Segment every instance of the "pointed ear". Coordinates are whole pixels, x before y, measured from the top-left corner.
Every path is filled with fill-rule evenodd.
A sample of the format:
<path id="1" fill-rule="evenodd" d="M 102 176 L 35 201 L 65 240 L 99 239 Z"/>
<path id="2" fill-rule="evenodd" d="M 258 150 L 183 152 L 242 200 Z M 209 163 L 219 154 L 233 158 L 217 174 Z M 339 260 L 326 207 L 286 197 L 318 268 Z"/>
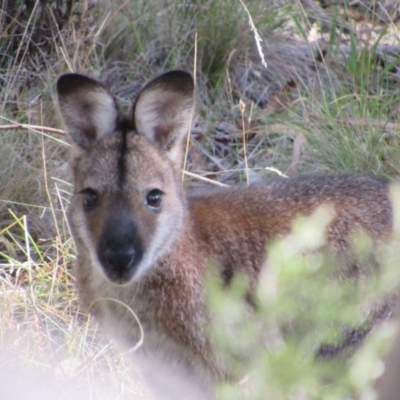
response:
<path id="1" fill-rule="evenodd" d="M 134 105 L 133 110 L 136 131 L 147 138 L 158 146 L 175 163 L 180 165 L 182 162 L 183 141 L 189 131 L 192 122 L 194 107 L 194 83 L 191 75 L 183 71 L 170 71 L 149 82 L 141 91 Z"/>
<path id="2" fill-rule="evenodd" d="M 112 95 L 104 85 L 88 77 L 78 74 L 65 74 L 58 79 L 57 86 L 57 91 L 58 105 L 65 125 L 74 142 L 79 146 L 85 149 L 89 147 L 93 142 L 114 131 L 117 122 L 118 114 L 118 110 L 116 102 Z"/>

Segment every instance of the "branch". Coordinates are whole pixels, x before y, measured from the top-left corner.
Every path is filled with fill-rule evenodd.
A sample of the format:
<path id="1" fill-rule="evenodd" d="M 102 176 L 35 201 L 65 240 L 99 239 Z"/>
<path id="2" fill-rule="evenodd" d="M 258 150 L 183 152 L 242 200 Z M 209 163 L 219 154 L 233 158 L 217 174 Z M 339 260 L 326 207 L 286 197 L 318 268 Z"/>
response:
<path id="1" fill-rule="evenodd" d="M 366 120 L 349 118 L 347 119 L 338 118 L 334 121 L 344 126 L 362 127 L 369 128 L 369 127 L 380 128 L 387 131 L 400 131 L 400 124 L 382 121 L 377 120 L 371 121 Z M 333 125 L 333 122 L 327 121 L 322 117 L 310 113 L 311 120 L 312 119 L 323 122 L 323 121 L 327 123 L 327 125 Z"/>
<path id="2" fill-rule="evenodd" d="M 195 179 L 208 183 L 221 187 L 228 187 L 230 186 L 217 181 L 204 177 L 197 174 L 192 173 L 188 171 L 183 171 L 185 175 L 186 175 Z"/>
<path id="3" fill-rule="evenodd" d="M 38 131 L 43 132 L 54 133 L 62 135 L 67 135 L 67 132 L 63 130 L 48 127 L 36 125 L 24 124 L 12 124 L 10 125 L 0 125 L 0 130 L 8 130 L 25 129 Z"/>

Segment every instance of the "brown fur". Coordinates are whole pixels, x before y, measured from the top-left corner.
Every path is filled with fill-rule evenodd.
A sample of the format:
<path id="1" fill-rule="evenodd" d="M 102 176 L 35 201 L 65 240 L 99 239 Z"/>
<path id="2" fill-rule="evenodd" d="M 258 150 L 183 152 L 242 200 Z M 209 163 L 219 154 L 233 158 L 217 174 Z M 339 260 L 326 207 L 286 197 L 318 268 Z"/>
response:
<path id="1" fill-rule="evenodd" d="M 174 70 L 150 82 L 140 93 L 129 118 L 121 115 L 114 98 L 103 85 L 86 77 L 74 74 L 61 76 L 57 88 L 61 114 L 75 144 L 72 161 L 75 190 L 70 208 L 69 217 L 78 252 L 76 276 L 80 300 L 97 318 L 109 333 L 127 350 L 139 341 L 138 325 L 130 313 L 118 303 L 100 299 L 114 298 L 128 305 L 139 317 L 145 333 L 143 345 L 134 355 L 154 386 L 167 398 L 164 386 L 172 387 L 172 398 L 210 398 L 213 382 L 225 379 L 230 375 L 221 364 L 207 333 L 208 316 L 205 285 L 206 275 L 213 269 L 219 272 L 227 284 L 238 271 L 249 279 L 251 296 L 266 258 L 266 248 L 271 241 L 288 234 L 296 217 L 312 215 L 322 203 L 331 206 L 335 216 L 325 231 L 330 250 L 347 253 L 350 233 L 363 229 L 376 241 L 389 236 L 392 230 L 392 211 L 388 181 L 364 176 L 326 176 L 271 179 L 261 184 L 223 189 L 205 190 L 185 196 L 181 180 L 182 150 L 194 107 L 193 82 L 189 74 Z M 162 193 L 160 208 L 148 193 Z"/>

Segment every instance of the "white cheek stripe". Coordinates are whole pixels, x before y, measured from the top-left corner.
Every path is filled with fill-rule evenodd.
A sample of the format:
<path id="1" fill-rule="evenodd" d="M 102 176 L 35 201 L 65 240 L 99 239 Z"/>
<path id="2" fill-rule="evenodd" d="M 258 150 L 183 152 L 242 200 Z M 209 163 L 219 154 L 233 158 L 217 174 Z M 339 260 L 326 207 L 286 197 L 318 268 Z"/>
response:
<path id="1" fill-rule="evenodd" d="M 102 278 L 108 281 L 108 279 L 105 274 L 105 273 L 96 253 L 95 246 L 91 239 L 91 237 L 86 228 L 85 224 L 78 224 L 78 234 L 80 238 L 84 244 L 89 254 L 90 261 L 93 268 L 93 270 L 98 278 Z"/>
<path id="2" fill-rule="evenodd" d="M 140 278 L 149 268 L 171 248 L 171 246 L 180 234 L 182 229 L 182 222 L 183 216 L 181 212 L 179 215 L 173 214 L 173 218 L 175 221 L 171 220 L 170 214 L 166 212 L 161 214 L 158 220 L 157 228 L 140 264 L 139 265 L 136 273 L 133 279 L 136 280 Z M 176 229 L 172 228 L 176 227 Z"/>

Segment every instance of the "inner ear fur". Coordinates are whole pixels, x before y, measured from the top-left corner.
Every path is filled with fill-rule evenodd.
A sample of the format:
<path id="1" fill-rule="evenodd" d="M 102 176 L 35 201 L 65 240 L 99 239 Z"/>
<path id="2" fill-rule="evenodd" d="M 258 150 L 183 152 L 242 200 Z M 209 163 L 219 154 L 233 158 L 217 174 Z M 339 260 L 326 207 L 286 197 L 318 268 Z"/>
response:
<path id="1" fill-rule="evenodd" d="M 175 70 L 164 74 L 151 81 L 141 90 L 133 107 L 133 118 L 136 130 L 139 134 L 144 136 L 159 147 L 163 152 L 164 150 L 174 163 L 181 163 L 183 145 L 182 143 L 191 128 L 195 103 L 194 96 L 194 82 L 192 76 L 187 72 Z"/>
<path id="2" fill-rule="evenodd" d="M 103 84 L 86 76 L 73 73 L 63 75 L 58 79 L 57 86 L 57 92 L 58 106 L 62 116 L 65 125 L 74 142 L 81 148 L 88 148 L 93 142 L 114 131 L 117 123 L 118 115 L 118 107 L 115 98 Z"/>

